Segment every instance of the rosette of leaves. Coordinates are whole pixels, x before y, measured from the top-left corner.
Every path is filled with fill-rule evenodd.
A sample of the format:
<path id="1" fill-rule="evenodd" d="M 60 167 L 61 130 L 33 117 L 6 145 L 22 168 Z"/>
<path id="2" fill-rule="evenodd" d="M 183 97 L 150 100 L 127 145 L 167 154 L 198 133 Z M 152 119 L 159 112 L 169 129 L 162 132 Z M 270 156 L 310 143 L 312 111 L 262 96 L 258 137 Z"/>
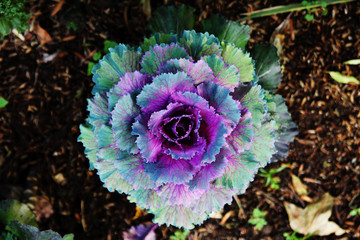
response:
<path id="1" fill-rule="evenodd" d="M 1 0 L 0 3 L 0 37 L 2 38 L 6 35 L 10 33 L 12 29 L 16 29 L 19 32 L 24 32 L 28 27 L 28 23 L 27 23 L 30 15 L 29 14 L 24 6 L 26 0 Z"/>
<path id="2" fill-rule="evenodd" d="M 90 162 L 90 169 L 96 169 L 101 180 L 109 190 L 128 194 L 128 199 L 155 215 L 154 222 L 190 229 L 206 220 L 211 212 L 221 209 L 226 203 L 231 203 L 233 195 L 243 193 L 259 168 L 264 166 L 275 156 L 286 155 L 287 147 L 294 135 L 290 116 L 282 97 L 274 94 L 282 75 L 275 47 L 263 44 L 255 46 L 249 53 L 244 50 L 249 38 L 250 27 L 229 21 L 218 15 L 202 22 L 201 32 L 193 30 L 194 22 L 193 9 L 185 6 L 158 9 L 148 27 L 154 32 L 139 48 L 120 44 L 109 51 L 92 70 L 94 85 L 92 92 L 93 96 L 88 102 L 89 116 L 86 123 L 80 126 L 81 134 L 78 140 L 84 144 L 86 154 Z"/>

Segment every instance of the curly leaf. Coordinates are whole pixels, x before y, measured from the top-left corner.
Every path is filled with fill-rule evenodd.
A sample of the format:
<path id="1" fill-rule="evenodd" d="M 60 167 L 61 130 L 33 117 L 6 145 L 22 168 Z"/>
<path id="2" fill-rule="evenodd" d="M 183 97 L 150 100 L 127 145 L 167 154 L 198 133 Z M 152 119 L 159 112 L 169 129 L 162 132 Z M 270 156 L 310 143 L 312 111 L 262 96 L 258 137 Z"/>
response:
<path id="1" fill-rule="evenodd" d="M 92 125 L 88 124 L 84 124 L 80 125 L 80 130 L 81 134 L 78 138 L 78 142 L 82 142 L 84 147 L 85 147 L 85 153 L 89 161 L 90 166 L 89 169 L 91 170 L 95 169 L 93 165 L 98 159 L 96 155 L 98 151 L 98 145 L 94 134 L 92 130 Z"/>
<path id="2" fill-rule="evenodd" d="M 255 155 L 249 151 L 244 152 L 236 155 L 227 156 L 228 164 L 225 168 L 224 174 L 216 180 L 216 185 L 225 187 L 227 189 L 233 189 L 237 190 L 237 194 L 243 193 L 251 181 L 253 181 L 256 172 L 259 167 L 259 163 L 257 160 Z"/>
<path id="3" fill-rule="evenodd" d="M 116 190 L 120 193 L 129 193 L 133 188 L 129 183 L 122 178 L 121 177 L 119 171 L 114 167 L 114 163 L 105 161 L 101 161 L 94 163 L 95 166 L 100 179 L 104 184 L 103 186 L 112 192 Z"/>
<path id="4" fill-rule="evenodd" d="M 125 75 L 126 72 L 132 72 L 139 69 L 139 63 L 141 55 L 141 51 L 139 49 L 135 50 L 122 44 L 120 44 L 114 48 L 109 49 L 110 53 L 105 55 L 99 62 L 99 63 L 94 66 L 92 70 L 93 75 L 93 81 L 95 85 L 92 91 L 93 94 L 100 92 L 108 91 L 118 82 L 120 77 Z"/>
<path id="5" fill-rule="evenodd" d="M 193 30 L 191 31 L 184 31 L 184 33 L 180 36 L 178 42 L 179 40 L 180 45 L 184 46 L 192 58 L 196 60 L 198 60 L 203 56 L 216 54 L 214 55 L 221 55 L 222 51 L 219 41 L 214 35 L 210 35 L 209 33 L 198 33 Z"/>
<path id="6" fill-rule="evenodd" d="M 223 57 L 226 64 L 231 65 L 235 65 L 238 69 L 240 72 L 240 82 L 246 83 L 252 81 L 254 78 L 254 66 L 252 60 L 252 59 L 248 53 L 244 53 L 241 49 L 236 47 L 234 44 L 228 43 L 224 41 L 220 43 L 223 48 L 222 57 Z"/>

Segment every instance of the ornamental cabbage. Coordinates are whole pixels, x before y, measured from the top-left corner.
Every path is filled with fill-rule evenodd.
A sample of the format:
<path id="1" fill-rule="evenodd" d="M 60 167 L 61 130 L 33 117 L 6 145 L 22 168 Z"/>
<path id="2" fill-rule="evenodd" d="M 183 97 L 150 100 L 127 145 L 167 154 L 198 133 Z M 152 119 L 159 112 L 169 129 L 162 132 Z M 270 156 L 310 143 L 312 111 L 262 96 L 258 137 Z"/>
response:
<path id="1" fill-rule="evenodd" d="M 178 8 L 162 8 L 155 14 L 149 28 L 156 32 L 139 47 L 132 47 L 122 44 L 110 49 L 110 53 L 104 56 L 92 70 L 94 85 L 92 92 L 93 96 L 88 102 L 89 116 L 86 123 L 80 126 L 81 134 L 78 139 L 84 144 L 86 154 L 90 162 L 90 169 L 96 169 L 101 180 L 109 190 L 128 194 L 128 199 L 155 215 L 154 222 L 190 229 L 204 221 L 212 211 L 218 211 L 226 204 L 231 202 L 233 195 L 243 193 L 259 168 L 263 167 L 273 159 L 285 157 L 289 144 L 296 133 L 296 125 L 292 122 L 283 98 L 274 94 L 282 75 L 275 47 L 264 44 L 254 46 L 250 53 L 243 50 L 249 39 L 250 27 L 229 21 L 217 15 L 211 19 L 203 21 L 202 32 L 184 29 L 193 27 L 193 9 L 182 6 Z"/>

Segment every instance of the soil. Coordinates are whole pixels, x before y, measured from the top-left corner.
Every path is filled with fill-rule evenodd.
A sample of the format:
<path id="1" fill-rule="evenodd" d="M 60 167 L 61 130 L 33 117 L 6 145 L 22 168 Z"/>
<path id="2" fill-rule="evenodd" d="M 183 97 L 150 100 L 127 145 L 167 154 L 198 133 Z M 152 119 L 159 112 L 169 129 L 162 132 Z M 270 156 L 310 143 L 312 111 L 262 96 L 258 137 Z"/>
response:
<path id="1" fill-rule="evenodd" d="M 80 125 L 87 116 L 87 98 L 91 98 L 92 81 L 87 72 L 88 65 L 96 51 L 101 53 L 105 39 L 136 46 L 149 34 L 146 30 L 147 17 L 141 7 L 140 1 L 116 1 L 112 0 L 94 1 L 76 0 L 59 5 L 65 1 L 32 0 L 26 5 L 33 15 L 29 21 L 33 31 L 26 32 L 24 42 L 12 34 L 0 41 L 0 96 L 8 100 L 8 105 L 0 110 L 0 199 L 15 198 L 30 205 L 36 213 L 41 230 L 51 229 L 61 234 L 74 233 L 76 239 L 121 239 L 122 233 L 132 226 L 151 221 L 153 215 L 136 210 L 136 205 L 128 202 L 126 195 L 109 192 L 104 188 L 95 171 L 90 171 L 83 147 L 77 140 Z M 275 169 L 288 163 L 288 167 L 275 175 L 280 181 L 278 190 L 265 186 L 265 178 L 257 176 L 244 194 L 237 197 L 240 202 L 225 206 L 220 219 L 212 218 L 190 231 L 189 239 L 284 239 L 283 234 L 292 232 L 284 205 L 284 200 L 304 208 L 328 191 L 335 199 L 330 219 L 347 231 L 344 235 L 314 236 L 309 239 L 360 239 L 360 215 L 351 216 L 349 211 L 360 206 L 360 85 L 338 83 L 331 78 L 327 71 L 337 71 L 360 78 L 360 67 L 341 64 L 346 60 L 360 58 L 360 1 L 350 3 L 327 6 L 328 14 L 322 15 L 323 10 L 317 9 L 314 13 L 315 19 L 309 22 L 304 18 L 306 11 L 294 12 L 250 20 L 246 22 L 252 28 L 250 45 L 255 42 L 280 42 L 282 47 L 281 59 L 284 77 L 278 91 L 285 98 L 293 119 L 299 125 L 299 134 L 291 145 L 289 156 L 281 162 L 271 163 L 265 169 Z M 237 20 L 242 17 L 241 13 L 291 3 L 291 1 L 220 1 L 170 1 L 151 2 L 153 10 L 162 5 L 185 3 L 194 7 L 201 19 L 219 13 L 232 20 Z M 267 226 L 258 231 L 248 221 L 255 207 L 266 211 Z M 291 174 L 297 175 L 307 187 L 308 195 L 300 196 L 293 185 Z M 157 239 L 169 239 L 177 228 L 161 226 L 156 231 Z M 289 24 L 279 31 L 278 26 L 285 21 Z"/>

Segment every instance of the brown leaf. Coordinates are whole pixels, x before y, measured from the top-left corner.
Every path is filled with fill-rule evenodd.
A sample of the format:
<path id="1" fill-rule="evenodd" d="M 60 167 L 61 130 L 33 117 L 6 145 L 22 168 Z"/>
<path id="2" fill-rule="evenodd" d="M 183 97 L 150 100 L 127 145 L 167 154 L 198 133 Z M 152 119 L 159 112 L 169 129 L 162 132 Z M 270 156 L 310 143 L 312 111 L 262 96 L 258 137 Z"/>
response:
<path id="1" fill-rule="evenodd" d="M 329 193 L 325 193 L 320 200 L 314 203 L 310 204 L 304 209 L 297 206 L 293 204 L 288 202 L 284 202 L 285 208 L 289 217 L 290 226 L 293 230 L 305 235 L 313 233 L 315 235 L 323 236 L 327 236 L 333 233 L 338 236 L 344 234 L 346 231 L 338 226 L 337 224 L 329 220 L 332 211 L 333 203 L 333 197 Z"/>
<path id="2" fill-rule="evenodd" d="M 35 205 L 35 209 L 36 221 L 40 221 L 40 220 L 42 217 L 47 218 L 49 218 L 53 213 L 52 205 L 50 203 L 47 198 L 41 197 L 37 197 L 36 200 Z"/>
<path id="3" fill-rule="evenodd" d="M 33 31 L 38 37 L 42 45 L 43 45 L 52 41 L 52 39 L 48 32 L 40 26 L 38 22 L 35 22 L 34 24 Z"/>
<path id="4" fill-rule="evenodd" d="M 295 190 L 300 196 L 305 195 L 307 195 L 307 186 L 304 184 L 302 182 L 299 177 L 295 176 L 296 175 L 291 174 L 292 180 L 292 185 L 293 185 Z"/>
<path id="5" fill-rule="evenodd" d="M 55 16 L 61 9 L 63 5 L 65 2 L 65 0 L 59 0 L 52 12 L 51 15 L 51 17 Z"/>

